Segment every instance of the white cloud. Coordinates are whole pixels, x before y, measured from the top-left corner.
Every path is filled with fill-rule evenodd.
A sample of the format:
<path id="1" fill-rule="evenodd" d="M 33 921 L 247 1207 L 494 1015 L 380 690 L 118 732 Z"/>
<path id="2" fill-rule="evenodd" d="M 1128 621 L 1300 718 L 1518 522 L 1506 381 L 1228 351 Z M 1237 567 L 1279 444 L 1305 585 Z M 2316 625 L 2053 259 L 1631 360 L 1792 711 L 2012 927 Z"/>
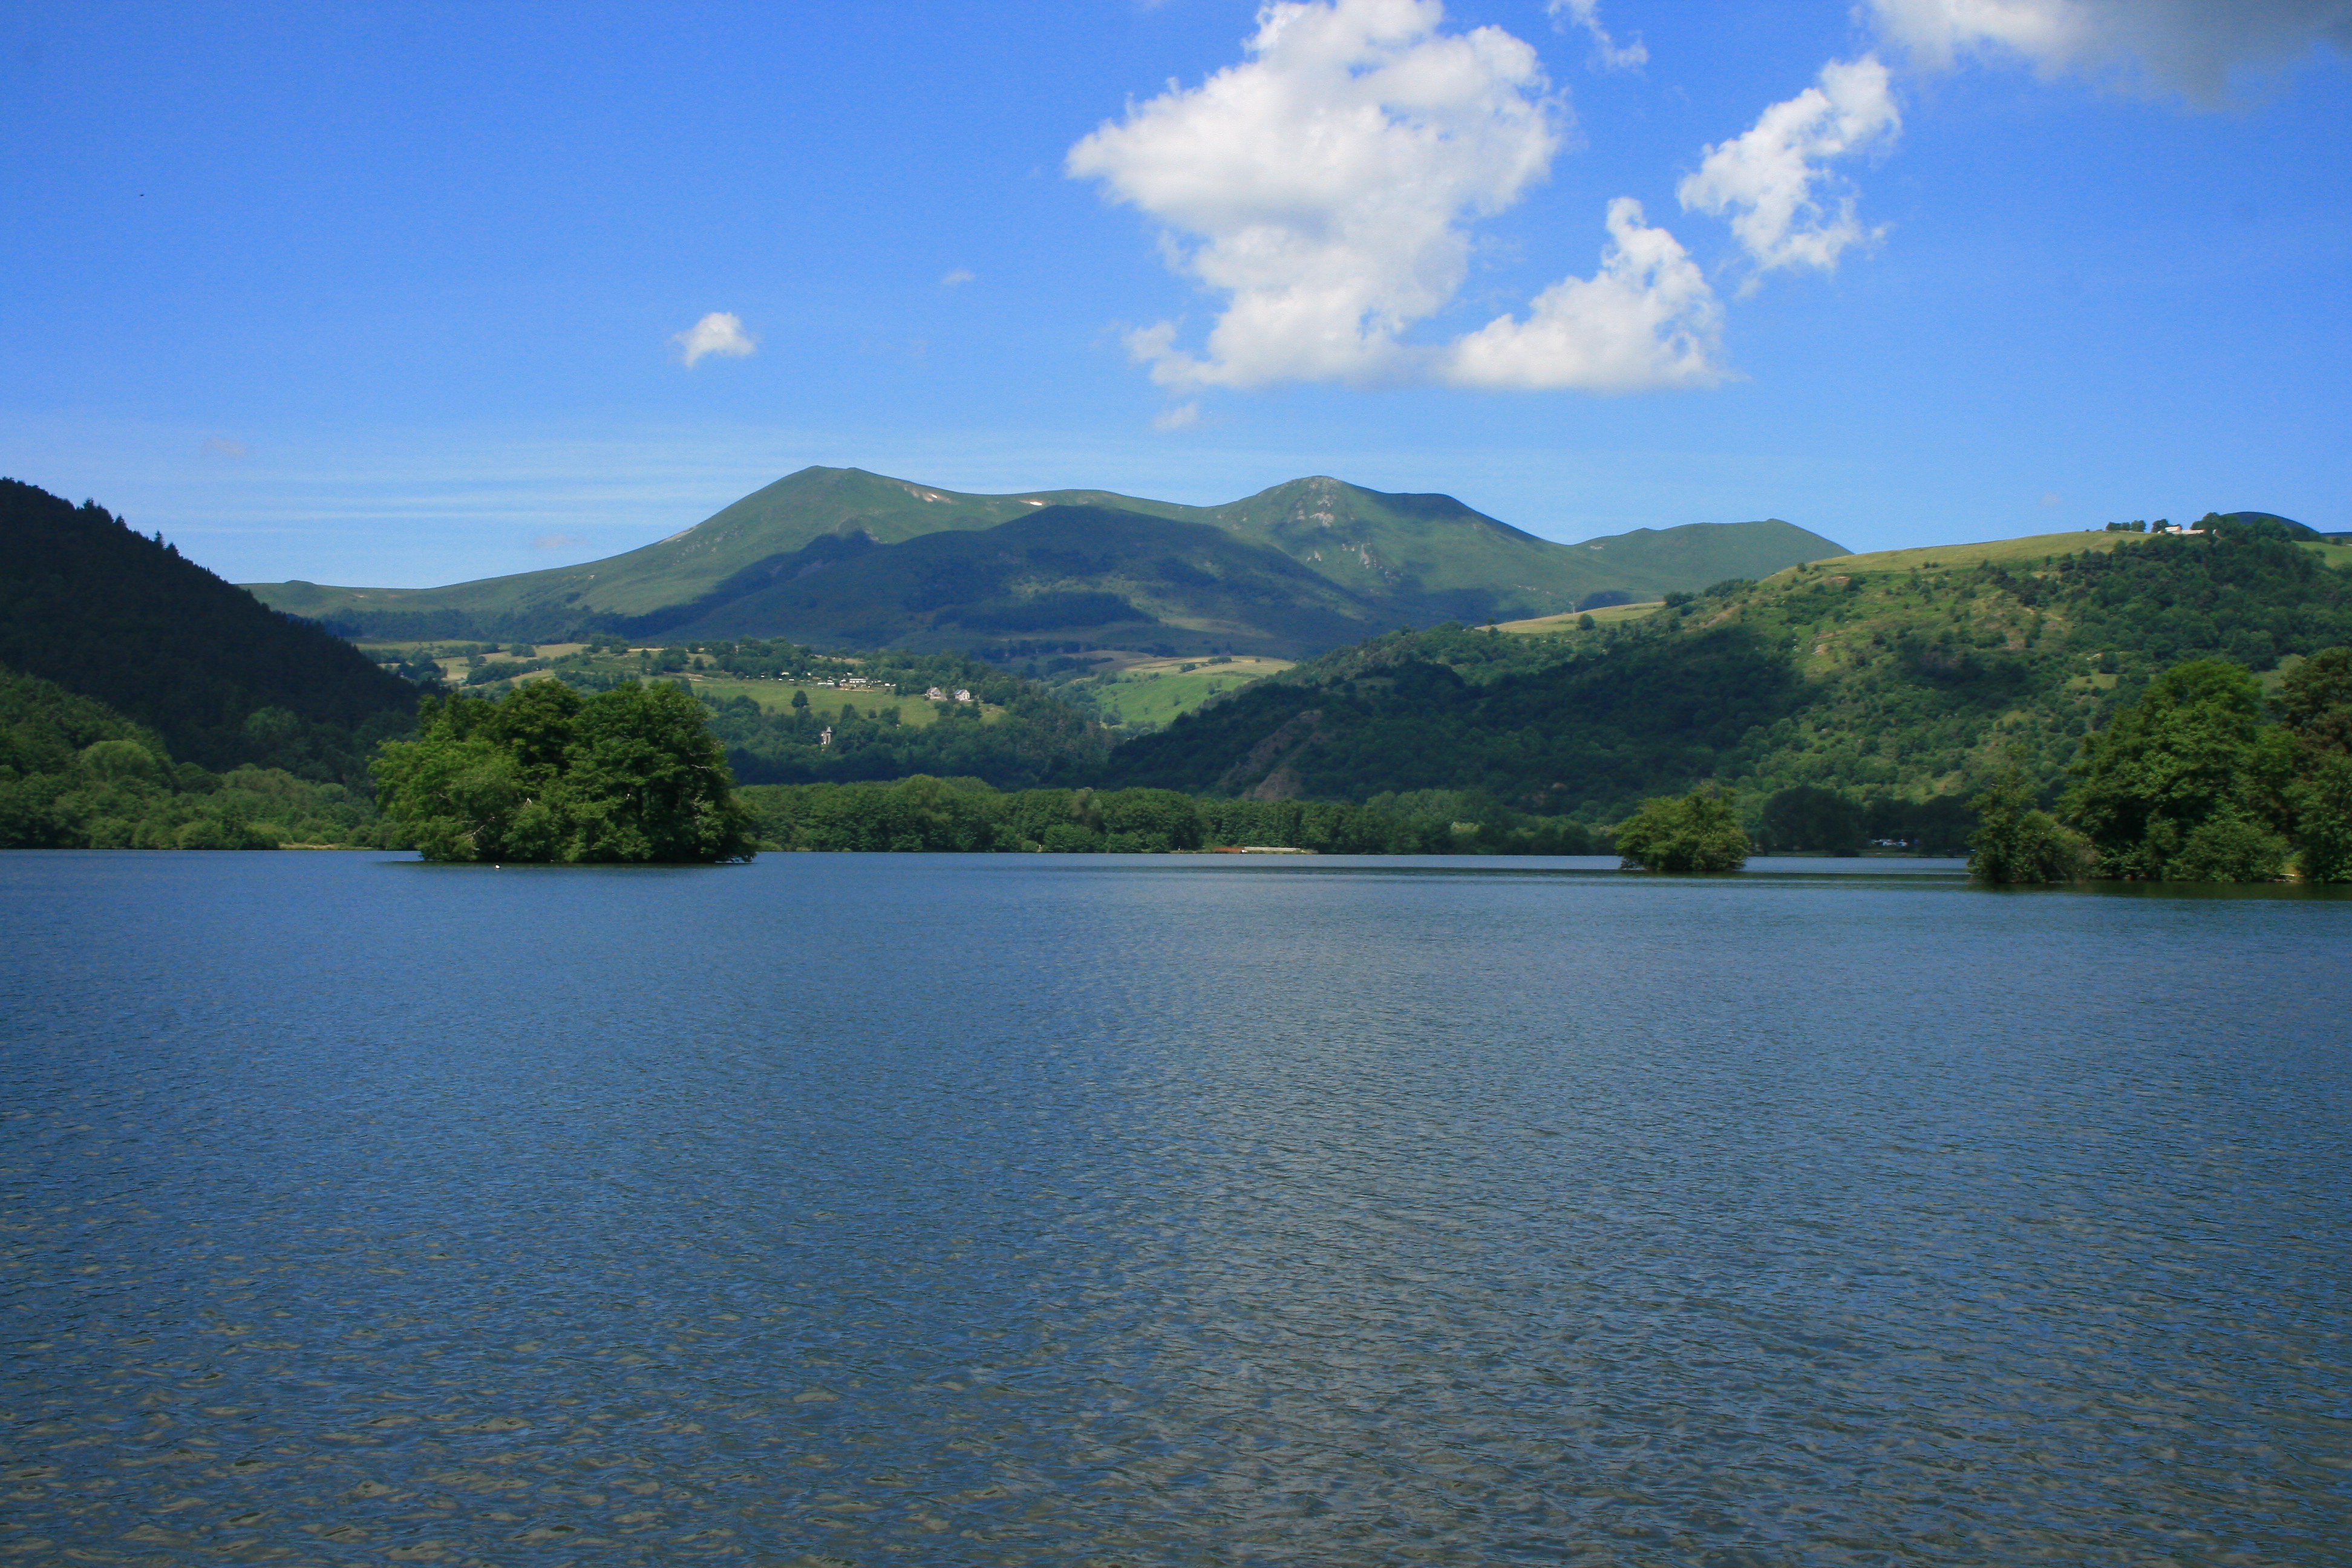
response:
<path id="1" fill-rule="evenodd" d="M 1701 165 L 1676 187 L 1683 208 L 1728 216 L 1735 236 L 1759 268 L 1766 270 L 1801 266 L 1832 270 L 1845 248 L 1876 239 L 1883 231 L 1865 230 L 1855 216 L 1853 194 L 1822 165 L 1832 159 L 1875 151 L 1890 145 L 1900 127 L 1900 115 L 1891 94 L 1887 68 L 1874 56 L 1824 66 L 1818 85 L 1767 109 L 1750 130 L 1736 139 L 1706 148 Z"/>
<path id="2" fill-rule="evenodd" d="M 222 437 L 211 437 L 202 441 L 201 449 L 205 454 L 222 457 L 234 460 L 245 458 L 249 453 L 249 449 L 246 443 L 233 438 Z"/>
<path id="3" fill-rule="evenodd" d="M 1593 279 L 1569 278 L 1538 294 L 1524 322 L 1506 314 L 1454 343 L 1444 353 L 1442 374 L 1456 385 L 1524 390 L 1566 388 L 1601 392 L 1714 385 L 1725 378 L 1717 355 L 1722 310 L 1700 270 L 1668 231 L 1645 226 L 1640 204 L 1619 197 L 1608 206 L 1609 245 Z"/>
<path id="4" fill-rule="evenodd" d="M 671 341 L 677 348 L 682 363 L 690 368 L 704 356 L 745 357 L 756 353 L 756 340 L 745 334 L 740 318 L 729 312 L 709 312 L 690 329 L 674 335 Z"/>
<path id="5" fill-rule="evenodd" d="M 1649 57 L 1645 47 L 1637 34 L 1622 46 L 1617 44 L 1600 19 L 1598 0 L 1548 0 L 1547 9 L 1558 25 L 1563 21 L 1584 29 L 1593 40 L 1596 61 L 1609 69 L 1637 69 L 1646 64 Z"/>
<path id="6" fill-rule="evenodd" d="M 1161 223 L 1168 262 L 1227 299 L 1199 353 L 1178 347 L 1176 325 L 1165 321 L 1126 334 L 1129 350 L 1162 385 L 1257 387 L 1290 380 L 1372 384 L 1438 379 L 1466 385 L 1622 390 L 1643 385 L 1695 384 L 1713 375 L 1714 300 L 1671 236 L 1641 226 L 1639 206 L 1612 207 L 1612 246 L 1596 279 L 1570 279 L 1546 292 L 1525 324 L 1505 317 L 1454 346 L 1413 345 L 1403 335 L 1452 302 L 1468 272 L 1470 220 L 1504 210 L 1545 174 L 1570 126 L 1531 47 L 1495 26 L 1449 35 L 1440 0 L 1287 0 L 1264 8 L 1246 58 L 1188 90 L 1177 85 L 1100 127 L 1069 152 L 1066 168 Z"/>
<path id="7" fill-rule="evenodd" d="M 1461 286 L 1469 258 L 1465 218 L 1503 210 L 1546 171 L 1563 133 L 1564 110 L 1552 99 L 1532 47 L 1494 26 L 1444 36 L 1439 0 L 1336 0 L 1267 5 L 1245 62 L 1219 71 L 1191 91 L 1174 87 L 1102 126 L 1071 150 L 1066 166 L 1167 226 L 1171 263 L 1232 298 L 1200 358 L 1172 349 L 1172 329 L 1152 329 L 1131 339 L 1164 384 L 1255 386 L 1291 379 L 1379 382 L 1404 373 L 1399 332 L 1440 310 Z"/>
<path id="8" fill-rule="evenodd" d="M 1200 422 L 1200 406 L 1197 401 L 1189 401 L 1164 410 L 1153 419 L 1153 427 L 1158 430 L 1171 432 L 1195 427 Z"/>
<path id="9" fill-rule="evenodd" d="M 966 268 L 958 268 L 945 274 L 940 281 L 941 287 L 953 288 L 976 281 L 976 274 Z"/>
<path id="10" fill-rule="evenodd" d="M 2226 99 L 2233 69 L 2283 65 L 2324 44 L 2352 52 L 2352 0 L 1867 0 L 1883 31 L 1925 65 L 1942 66 L 1969 52 L 2021 57 L 2047 76 L 2068 71 L 2116 72 L 2210 104 Z"/>
<path id="11" fill-rule="evenodd" d="M 559 551 L 575 548 L 585 543 L 583 540 L 563 532 L 551 532 L 537 536 L 531 542 L 531 548 L 542 551 Z"/>

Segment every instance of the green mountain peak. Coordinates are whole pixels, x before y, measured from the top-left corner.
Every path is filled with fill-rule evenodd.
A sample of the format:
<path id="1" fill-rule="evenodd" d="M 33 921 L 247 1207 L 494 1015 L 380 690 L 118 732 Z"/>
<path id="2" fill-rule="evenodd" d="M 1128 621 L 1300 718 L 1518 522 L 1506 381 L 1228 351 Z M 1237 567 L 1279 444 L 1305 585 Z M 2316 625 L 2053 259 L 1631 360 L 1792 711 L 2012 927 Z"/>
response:
<path id="1" fill-rule="evenodd" d="M 780 594 L 775 584 L 826 568 L 835 555 L 802 557 L 826 541 L 899 549 L 935 535 L 987 532 L 1062 507 L 1119 513 L 1148 525 L 1117 531 L 1136 556 L 1076 576 L 1044 571 L 992 575 L 993 604 L 1033 594 L 1123 595 L 1137 604 L 1182 602 L 1181 583 L 1155 576 L 1167 559 L 1192 560 L 1204 547 L 1197 535 L 1154 531 L 1149 523 L 1213 528 L 1239 547 L 1285 558 L 1338 589 L 1353 608 L 1304 589 L 1302 578 L 1221 555 L 1213 574 L 1250 576 L 1276 596 L 1258 621 L 1234 628 L 1240 639 L 1296 649 L 1297 628 L 1339 622 L 1427 624 L 1553 614 L 1587 603 L 1643 598 L 1843 552 L 1843 547 L 1780 521 L 1647 531 L 1575 547 L 1541 539 L 1441 494 L 1382 493 L 1323 474 L 1292 479 L 1224 506 L 1197 507 L 1091 489 L 966 493 L 851 468 L 808 467 L 744 497 L 692 527 L 632 552 L 583 564 L 420 590 L 329 587 L 302 583 L 252 585 L 273 607 L 374 635 L 552 637 L 566 627 L 661 628 L 721 623 L 770 635 L 812 636 L 841 616 L 821 613 L 821 593 Z M 937 632 L 942 605 L 936 552 L 861 566 L 861 628 Z M 756 627 L 742 623 L 751 597 L 804 619 Z M 890 602 L 928 617 L 917 625 L 877 614 Z M 889 585 L 908 571 L 923 581 Z M 1024 551 L 1045 548 L 1024 533 Z M 1232 624 L 1229 605 L 1213 618 Z"/>

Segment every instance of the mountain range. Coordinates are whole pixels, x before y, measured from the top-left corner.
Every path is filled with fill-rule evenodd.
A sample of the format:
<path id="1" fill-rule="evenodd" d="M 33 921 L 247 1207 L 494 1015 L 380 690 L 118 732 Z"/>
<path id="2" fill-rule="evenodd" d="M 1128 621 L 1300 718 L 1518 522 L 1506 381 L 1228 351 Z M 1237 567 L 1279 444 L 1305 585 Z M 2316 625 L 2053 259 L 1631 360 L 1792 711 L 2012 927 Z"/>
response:
<path id="1" fill-rule="evenodd" d="M 1171 651 L 1312 655 L 1398 626 L 1516 618 L 1659 596 L 1843 553 L 1843 546 L 1780 520 L 1638 531 L 1570 545 L 1540 539 L 1444 495 L 1381 493 L 1323 476 L 1292 480 L 1227 506 L 1194 507 L 1089 489 L 982 495 L 947 490 L 853 468 L 807 468 L 742 499 L 690 529 L 635 551 L 583 564 L 425 589 L 323 586 L 301 581 L 247 586 L 270 606 L 358 637 L 555 639 L 589 631 L 680 642 L 756 635 L 842 647 L 975 650 L 1056 639 Z"/>

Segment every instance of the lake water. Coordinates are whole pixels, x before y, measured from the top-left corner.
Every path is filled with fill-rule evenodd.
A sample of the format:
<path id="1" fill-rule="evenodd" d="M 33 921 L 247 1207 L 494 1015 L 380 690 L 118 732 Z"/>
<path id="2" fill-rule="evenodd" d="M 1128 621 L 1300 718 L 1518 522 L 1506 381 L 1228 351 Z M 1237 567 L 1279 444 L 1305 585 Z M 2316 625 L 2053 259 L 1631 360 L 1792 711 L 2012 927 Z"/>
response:
<path id="1" fill-rule="evenodd" d="M 875 1564 L 2343 1564 L 2352 1553 L 2351 901 L 2277 889 L 2231 898 L 2159 889 L 1983 891 L 1920 862 L 1767 862 L 1738 879 L 1646 879 L 1585 862 L 1195 858 L 772 856 L 740 868 L 579 871 L 434 868 L 383 855 L 17 854 L 0 857 L 0 1561 L 83 1563 Z"/>

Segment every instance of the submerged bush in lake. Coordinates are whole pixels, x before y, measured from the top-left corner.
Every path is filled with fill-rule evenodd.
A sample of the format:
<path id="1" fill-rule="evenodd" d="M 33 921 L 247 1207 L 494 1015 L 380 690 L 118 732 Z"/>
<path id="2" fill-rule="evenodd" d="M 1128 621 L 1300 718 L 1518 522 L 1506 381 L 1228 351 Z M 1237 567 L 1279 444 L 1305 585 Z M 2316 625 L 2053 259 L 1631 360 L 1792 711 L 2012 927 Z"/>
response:
<path id="1" fill-rule="evenodd" d="M 1703 786 L 1684 796 L 1650 799 L 1615 830 L 1615 844 L 1624 868 L 1676 875 L 1727 872 L 1741 869 L 1749 852 L 1749 841 L 1730 799 L 1711 786 Z"/>
<path id="2" fill-rule="evenodd" d="M 2013 767 L 1991 787 L 1969 803 L 1979 815 L 1979 826 L 1969 841 L 1969 874 L 1975 880 L 1995 884 L 2041 884 L 2073 881 L 2086 874 L 2093 861 L 2089 847 L 2081 837 L 2036 806 L 2019 769 Z"/>
<path id="3" fill-rule="evenodd" d="M 384 817 L 407 833 L 429 860 L 559 863 L 692 863 L 749 859 L 756 848 L 751 815 L 736 798 L 723 752 L 706 723 L 700 705 L 672 685 L 626 684 L 587 699 L 558 681 L 528 683 L 496 700 L 458 694 L 425 700 L 418 739 L 381 746 L 374 767 Z"/>

